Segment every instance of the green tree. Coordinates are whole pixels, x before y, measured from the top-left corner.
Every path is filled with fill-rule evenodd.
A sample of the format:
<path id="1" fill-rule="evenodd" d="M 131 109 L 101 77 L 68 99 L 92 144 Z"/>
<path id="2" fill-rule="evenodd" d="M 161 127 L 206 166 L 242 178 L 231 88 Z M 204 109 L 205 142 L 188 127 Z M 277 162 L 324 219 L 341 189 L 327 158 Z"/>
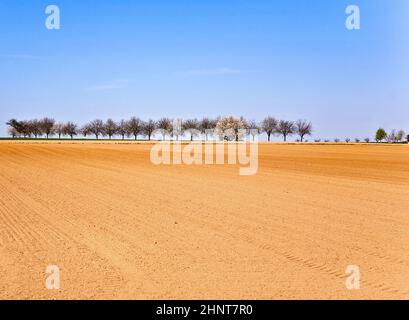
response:
<path id="1" fill-rule="evenodd" d="M 383 128 L 379 128 L 376 133 L 375 139 L 377 142 L 381 142 L 383 140 L 387 138 L 387 134 L 385 130 Z"/>

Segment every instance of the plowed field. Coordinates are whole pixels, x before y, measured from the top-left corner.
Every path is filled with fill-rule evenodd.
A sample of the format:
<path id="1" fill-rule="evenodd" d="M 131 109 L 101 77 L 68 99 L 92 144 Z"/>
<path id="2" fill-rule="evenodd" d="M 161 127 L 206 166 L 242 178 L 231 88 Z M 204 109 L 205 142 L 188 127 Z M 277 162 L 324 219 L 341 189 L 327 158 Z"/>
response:
<path id="1" fill-rule="evenodd" d="M 0 299 L 73 299 L 132 298 L 142 299 L 193 298 L 210 299 L 353 298 L 409 298 L 409 147 L 405 145 L 302 145 L 260 144 L 259 172 L 253 176 L 240 176 L 237 165 L 153 165 L 149 159 L 151 144 L 4 142 L 0 143 Z M 60 269 L 61 281 L 59 290 L 45 289 L 47 265 L 57 265 Z M 358 265 L 361 274 L 359 290 L 348 290 L 345 285 L 347 265 Z"/>

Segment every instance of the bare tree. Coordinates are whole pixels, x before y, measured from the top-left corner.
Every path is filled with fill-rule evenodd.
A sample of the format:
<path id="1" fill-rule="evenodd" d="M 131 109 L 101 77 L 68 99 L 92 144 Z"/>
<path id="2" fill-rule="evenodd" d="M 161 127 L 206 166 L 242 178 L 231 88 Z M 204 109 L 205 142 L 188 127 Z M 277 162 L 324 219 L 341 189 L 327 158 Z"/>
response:
<path id="1" fill-rule="evenodd" d="M 77 135 L 77 125 L 72 122 L 67 122 L 64 126 L 64 134 L 70 136 L 72 140 L 73 138 L 73 136 Z"/>
<path id="2" fill-rule="evenodd" d="M 116 123 L 112 119 L 108 119 L 105 123 L 104 126 L 104 130 L 106 134 L 106 136 L 107 134 L 110 140 L 114 134 L 115 135 L 117 133 L 118 127 Z"/>
<path id="3" fill-rule="evenodd" d="M 54 119 L 45 117 L 46 118 L 41 119 L 38 124 L 40 127 L 41 132 L 46 135 L 47 140 L 51 134 L 55 133 L 53 131 L 55 120 Z"/>
<path id="4" fill-rule="evenodd" d="M 182 119 L 170 119 L 170 126 L 168 131 L 170 135 L 171 140 L 173 140 L 175 137 L 177 141 L 180 135 L 181 137 L 183 134 Z"/>
<path id="5" fill-rule="evenodd" d="M 210 118 L 205 117 L 201 119 L 199 125 L 199 129 L 201 132 L 201 133 L 205 135 L 206 142 L 208 140 L 208 136 L 210 131 L 214 130 L 217 124 L 217 120 L 210 119 Z"/>
<path id="6" fill-rule="evenodd" d="M 247 119 L 246 119 L 242 116 L 241 115 L 239 119 L 244 126 L 245 127 L 241 129 L 246 129 L 248 126 Z"/>
<path id="7" fill-rule="evenodd" d="M 358 143 L 360 142 L 360 139 L 359 138 L 355 138 L 355 142 Z"/>
<path id="8" fill-rule="evenodd" d="M 275 133 L 277 130 L 278 121 L 274 118 L 269 116 L 262 121 L 261 126 L 262 131 L 266 133 L 268 137 L 268 141 L 270 141 L 271 137 L 271 135 Z"/>
<path id="9" fill-rule="evenodd" d="M 175 137 L 177 141 L 178 139 L 179 141 L 179 137 L 183 136 L 184 133 L 183 120 L 179 118 L 180 119 L 173 119 L 171 122 L 170 130 L 170 134 L 171 138 Z"/>
<path id="10" fill-rule="evenodd" d="M 84 137 L 86 137 L 90 134 L 92 134 L 90 127 L 90 126 L 91 125 L 87 124 L 83 126 L 82 126 L 79 131 Z"/>
<path id="11" fill-rule="evenodd" d="M 27 132 L 30 137 L 31 133 L 35 138 L 37 138 L 43 134 L 41 122 L 36 119 L 34 119 L 29 121 L 28 120 L 27 128 Z"/>
<path id="12" fill-rule="evenodd" d="M 64 130 L 65 124 L 60 122 L 56 123 L 54 125 L 53 131 L 57 134 L 59 139 L 61 139 L 61 136 L 64 135 Z"/>
<path id="13" fill-rule="evenodd" d="M 15 129 L 18 133 L 21 125 L 21 122 L 13 118 L 6 122 L 6 125 L 11 127 Z"/>
<path id="14" fill-rule="evenodd" d="M 370 138 L 366 138 L 363 140 L 367 143 L 371 142 L 370 141 Z"/>
<path id="15" fill-rule="evenodd" d="M 162 134 L 163 140 L 165 140 L 166 133 L 167 134 L 172 135 L 172 128 L 173 130 L 172 121 L 168 118 L 162 118 L 158 121 L 157 126 L 158 130 L 159 129 Z"/>
<path id="16" fill-rule="evenodd" d="M 280 120 L 277 126 L 277 131 L 279 134 L 283 136 L 284 142 L 288 141 L 287 140 L 287 137 L 291 135 L 295 132 L 295 126 L 293 122 L 292 121 Z"/>
<path id="17" fill-rule="evenodd" d="M 141 119 L 134 117 L 132 117 L 128 122 L 128 127 L 129 133 L 133 135 L 135 140 L 137 140 L 137 136 L 143 132 L 143 123 Z"/>
<path id="18" fill-rule="evenodd" d="M 335 138 L 334 141 L 335 143 L 339 143 L 340 141 L 340 139 L 339 138 Z"/>
<path id="19" fill-rule="evenodd" d="M 10 119 L 6 124 L 7 125 L 12 129 L 14 129 L 14 131 L 8 131 L 10 132 L 11 135 L 14 132 L 17 134 L 15 135 L 24 135 L 25 129 L 24 127 L 25 125 L 24 121 L 19 121 L 13 118 L 14 119 Z"/>
<path id="20" fill-rule="evenodd" d="M 392 143 L 396 142 L 396 131 L 394 128 L 387 136 L 387 142 Z"/>
<path id="21" fill-rule="evenodd" d="M 89 132 L 95 135 L 96 139 L 99 139 L 99 136 L 104 135 L 104 123 L 102 120 L 98 119 L 96 119 L 88 124 Z"/>
<path id="22" fill-rule="evenodd" d="M 123 141 L 125 138 L 125 136 L 129 136 L 129 129 L 128 122 L 125 120 L 123 119 L 118 123 L 117 128 L 117 132 L 120 136 L 121 135 Z"/>
<path id="23" fill-rule="evenodd" d="M 301 143 L 302 142 L 303 142 L 305 136 L 310 136 L 312 133 L 312 123 L 305 120 L 301 120 L 300 118 L 295 124 L 295 132 L 299 135 Z"/>
<path id="24" fill-rule="evenodd" d="M 199 126 L 199 121 L 196 119 L 189 119 L 185 121 L 183 121 L 182 125 L 182 129 L 183 131 L 187 131 L 190 135 L 190 140 L 193 141 L 193 137 L 196 136 L 199 131 L 200 125 Z"/>
<path id="25" fill-rule="evenodd" d="M 13 127 L 9 127 L 7 130 L 9 135 L 11 135 L 13 139 L 19 136 L 20 135 L 18 131 Z"/>
<path id="26" fill-rule="evenodd" d="M 156 129 L 157 125 L 155 121 L 151 119 L 150 119 L 143 123 L 143 133 L 147 136 L 149 141 L 151 140 L 151 137 L 153 133 Z"/>
<path id="27" fill-rule="evenodd" d="M 249 120 L 246 125 L 246 129 L 247 129 L 249 134 L 252 136 L 252 139 L 254 142 L 256 134 L 257 135 L 260 134 L 261 130 L 261 129 L 258 123 L 254 120 Z"/>
<path id="28" fill-rule="evenodd" d="M 22 133 L 24 138 L 29 137 L 31 137 L 32 131 L 32 126 L 30 122 L 30 121 L 23 120 L 22 122 L 21 120 L 21 133 Z"/>
<path id="29" fill-rule="evenodd" d="M 345 141 L 347 143 L 348 143 L 352 140 L 350 138 L 346 138 Z"/>
<path id="30" fill-rule="evenodd" d="M 396 134 L 396 140 L 397 142 L 401 142 L 405 136 L 405 131 L 401 129 L 402 130 L 399 130 Z"/>
<path id="31" fill-rule="evenodd" d="M 189 119 L 183 122 L 174 122 L 170 119 L 165 117 L 156 122 L 150 119 L 146 122 L 133 116 L 129 121 L 122 120 L 116 124 L 112 119 L 108 119 L 105 123 L 101 120 L 97 119 L 79 128 L 71 122 L 65 124 L 61 123 L 56 123 L 54 119 L 46 117 L 40 120 L 35 119 L 27 121 L 19 121 L 15 119 L 9 120 L 6 124 L 10 127 L 9 132 L 13 137 L 21 136 L 29 138 L 33 136 L 36 138 L 45 134 L 47 139 L 53 134 L 57 134 L 59 139 L 65 135 L 73 136 L 80 133 L 85 137 L 93 133 L 96 139 L 107 134 L 110 139 L 117 134 L 121 135 L 124 141 L 125 136 L 133 135 L 136 141 L 139 134 L 145 134 L 150 141 L 155 129 L 159 129 L 164 140 L 168 134 L 171 138 L 181 136 L 185 130 L 189 132 L 191 142 L 199 132 L 205 135 L 206 141 L 211 131 L 215 129 L 232 130 L 233 134 L 231 139 L 237 141 L 245 135 L 250 134 L 255 141 L 255 135 L 265 131 L 270 142 L 272 134 L 280 133 L 286 142 L 288 136 L 297 133 L 300 137 L 302 143 L 305 137 L 312 134 L 312 123 L 305 120 L 299 120 L 295 123 L 290 121 L 277 121 L 274 117 L 267 117 L 259 124 L 254 120 L 247 120 L 242 117 L 238 118 L 232 117 L 219 117 L 215 120 L 205 117 L 199 121 L 196 119 Z M 393 136 L 389 135 L 388 140 L 401 141 L 405 134 L 402 129 Z M 73 129 L 69 135 L 67 132 L 67 124 L 69 124 L 71 129 L 75 126 L 75 135 Z M 225 134 L 223 138 L 227 138 Z"/>

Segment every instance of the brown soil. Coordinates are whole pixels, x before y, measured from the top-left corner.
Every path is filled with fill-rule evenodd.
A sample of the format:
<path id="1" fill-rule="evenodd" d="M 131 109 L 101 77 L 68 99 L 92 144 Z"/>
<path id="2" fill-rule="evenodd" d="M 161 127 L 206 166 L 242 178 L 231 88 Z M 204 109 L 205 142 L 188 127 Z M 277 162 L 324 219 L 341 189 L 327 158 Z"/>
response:
<path id="1" fill-rule="evenodd" d="M 104 298 L 157 299 L 208 299 L 260 299 L 387 298 L 409 299 L 409 147 L 405 145 L 297 145 L 261 144 L 259 172 L 253 176 L 239 176 L 237 166 L 226 165 L 154 166 L 149 159 L 150 144 L 50 143 L 22 143 L 0 142 L 0 299 L 100 299 Z M 61 272 L 61 290 L 45 289 L 46 265 L 59 265 Z M 345 286 L 347 265 L 358 265 L 361 271 L 361 290 L 347 290 Z"/>

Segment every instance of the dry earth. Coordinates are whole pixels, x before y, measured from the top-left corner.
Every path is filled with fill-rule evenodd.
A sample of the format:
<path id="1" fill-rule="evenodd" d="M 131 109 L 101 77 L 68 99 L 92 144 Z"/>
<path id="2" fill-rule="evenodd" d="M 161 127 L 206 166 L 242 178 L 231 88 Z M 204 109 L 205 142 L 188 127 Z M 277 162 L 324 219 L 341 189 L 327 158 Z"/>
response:
<path id="1" fill-rule="evenodd" d="M 409 299 L 409 147 L 405 145 L 261 145 L 259 173 L 253 176 L 239 176 L 237 166 L 154 166 L 149 159 L 150 144 L 54 143 L 0 142 L 0 299 L 73 299 L 130 298 L 135 299 L 210 298 L 240 299 L 321 298 L 386 298 Z M 61 270 L 61 290 L 45 290 L 46 265 L 57 264 Z M 346 290 L 347 265 L 358 265 L 361 271 L 361 290 Z"/>

